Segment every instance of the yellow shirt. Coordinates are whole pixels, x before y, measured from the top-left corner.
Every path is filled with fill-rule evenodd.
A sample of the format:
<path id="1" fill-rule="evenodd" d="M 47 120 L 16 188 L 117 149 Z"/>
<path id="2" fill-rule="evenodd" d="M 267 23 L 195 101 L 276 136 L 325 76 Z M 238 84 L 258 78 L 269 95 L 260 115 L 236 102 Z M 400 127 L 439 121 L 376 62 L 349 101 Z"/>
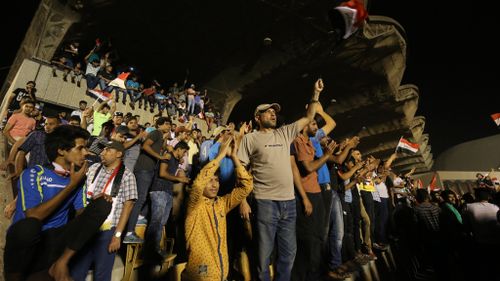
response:
<path id="1" fill-rule="evenodd" d="M 213 160 L 202 169 L 194 182 L 189 198 L 185 226 L 185 231 L 188 255 L 188 261 L 183 276 L 187 280 L 222 281 L 226 279 L 228 274 L 228 263 L 226 225 L 226 214 L 240 203 L 252 191 L 253 185 L 253 178 L 242 166 L 236 167 L 237 184 L 230 194 L 214 199 L 210 199 L 203 196 L 203 192 L 208 181 L 210 181 L 219 166 L 218 160 Z"/>
<path id="2" fill-rule="evenodd" d="M 358 188 L 361 192 L 361 190 L 369 192 L 375 192 L 376 190 L 374 182 L 370 179 L 368 181 L 368 179 L 364 181 L 363 182 L 358 184 Z"/>

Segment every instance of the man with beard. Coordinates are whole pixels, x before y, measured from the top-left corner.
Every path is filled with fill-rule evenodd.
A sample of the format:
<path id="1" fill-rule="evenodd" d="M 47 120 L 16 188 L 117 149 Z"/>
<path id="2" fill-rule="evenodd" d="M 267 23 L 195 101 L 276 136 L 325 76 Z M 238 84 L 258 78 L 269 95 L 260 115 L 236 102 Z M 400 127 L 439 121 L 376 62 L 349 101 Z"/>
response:
<path id="1" fill-rule="evenodd" d="M 276 103 L 259 105 L 254 112 L 254 118 L 259 127 L 258 131 L 247 134 L 243 137 L 238 157 L 243 165 L 251 167 L 254 180 L 254 193 L 255 203 L 254 208 L 256 215 L 256 237 L 258 245 L 257 279 L 266 281 L 270 280 L 269 266 L 271 262 L 271 254 L 274 248 L 274 241 L 277 241 L 278 254 L 276 260 L 276 281 L 289 281 L 291 277 L 291 272 L 297 248 L 296 241 L 296 206 L 292 170 L 290 162 L 290 144 L 304 127 L 312 121 L 316 113 L 319 96 L 323 88 L 323 81 L 319 78 L 315 84 L 312 98 L 308 107 L 306 116 L 291 124 L 276 129 L 277 118 L 276 114 L 282 108 Z M 240 206 L 241 217 L 249 221 L 252 210 L 247 202 L 243 200 Z"/>
<path id="2" fill-rule="evenodd" d="M 105 147 L 100 155 L 102 161 L 91 166 L 87 174 L 86 185 L 86 197 L 90 202 L 102 195 L 107 200 L 112 202 L 112 210 L 104 222 L 99 231 L 75 259 L 71 269 L 71 274 L 75 281 L 84 281 L 92 264 L 95 265 L 93 273 L 94 280 L 106 281 L 111 279 L 116 252 L 120 249 L 122 233 L 126 226 L 130 214 L 137 196 L 137 189 L 135 176 L 124 164 L 122 160 L 125 149 L 124 145 L 120 142 L 112 140 L 105 144 Z"/>

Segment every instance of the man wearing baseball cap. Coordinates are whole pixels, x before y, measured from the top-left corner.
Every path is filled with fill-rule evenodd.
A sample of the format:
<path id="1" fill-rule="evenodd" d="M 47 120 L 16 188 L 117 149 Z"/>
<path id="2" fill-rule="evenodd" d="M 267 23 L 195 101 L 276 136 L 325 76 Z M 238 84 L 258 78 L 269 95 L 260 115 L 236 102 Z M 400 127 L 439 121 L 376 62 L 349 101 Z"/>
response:
<path id="1" fill-rule="evenodd" d="M 119 126 L 122 125 L 123 120 L 124 116 L 123 112 L 116 111 L 113 116 L 113 123 L 115 126 Z"/>
<path id="2" fill-rule="evenodd" d="M 95 264 L 93 274 L 94 280 L 111 280 L 112 271 L 116 253 L 120 249 L 122 234 L 126 227 L 131 212 L 135 202 L 138 197 L 136 179 L 132 171 L 125 167 L 123 160 L 125 150 L 124 143 L 114 140 L 104 143 L 104 148 L 100 154 L 101 162 L 93 164 L 87 172 L 86 187 L 87 200 L 91 201 L 102 196 L 109 202 L 112 202 L 111 212 L 101 226 L 100 231 L 95 237 L 82 251 L 75 259 L 71 271 L 72 278 L 76 281 L 81 281 L 85 280 L 91 265 Z"/>
<path id="3" fill-rule="evenodd" d="M 258 256 L 257 269 L 258 280 L 270 280 L 269 264 L 276 237 L 277 239 L 278 255 L 275 262 L 276 268 L 275 281 L 291 281 L 291 273 L 297 248 L 296 239 L 296 204 L 294 190 L 293 176 L 290 161 L 290 145 L 303 128 L 312 121 L 316 113 L 319 96 L 323 88 L 323 81 L 319 78 L 314 85 L 312 98 L 307 110 L 307 116 L 303 117 L 291 124 L 276 128 L 277 118 L 276 112 L 281 111 L 281 106 L 276 103 L 258 105 L 254 112 L 254 118 L 259 127 L 258 131 L 247 134 L 242 139 L 238 155 L 243 165 L 251 167 L 254 180 L 254 193 L 255 202 L 253 206 L 256 217 L 256 232 L 255 236 L 258 244 L 257 252 Z M 245 199 L 240 206 L 240 213 L 243 219 L 249 220 L 252 211 Z"/>

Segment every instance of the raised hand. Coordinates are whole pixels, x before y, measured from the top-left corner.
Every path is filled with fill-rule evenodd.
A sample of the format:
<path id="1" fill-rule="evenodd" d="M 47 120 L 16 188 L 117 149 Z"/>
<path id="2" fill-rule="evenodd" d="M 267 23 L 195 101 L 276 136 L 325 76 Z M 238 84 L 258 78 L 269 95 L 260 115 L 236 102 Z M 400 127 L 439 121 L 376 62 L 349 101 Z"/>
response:
<path id="1" fill-rule="evenodd" d="M 314 87 L 314 92 L 318 94 L 322 92 L 324 88 L 323 80 L 320 78 L 315 82 Z"/>
<path id="2" fill-rule="evenodd" d="M 227 136 L 223 141 L 220 148 L 218 156 L 221 159 L 226 156 L 230 148 L 231 144 L 231 143 L 233 140 L 233 138 L 229 136 Z"/>
<path id="3" fill-rule="evenodd" d="M 349 144 L 350 143 L 352 147 L 357 147 L 355 146 L 359 145 L 360 141 L 360 138 L 357 136 L 355 136 L 349 140 Z"/>
<path id="4" fill-rule="evenodd" d="M 333 153 L 338 145 L 335 141 L 332 140 L 327 146 L 326 149 L 326 154 L 333 154 Z"/>
<path id="5" fill-rule="evenodd" d="M 231 157 L 236 157 L 237 159 L 237 154 L 239 147 L 240 139 L 237 139 L 240 137 L 234 136 L 233 137 L 233 138 L 231 150 Z"/>

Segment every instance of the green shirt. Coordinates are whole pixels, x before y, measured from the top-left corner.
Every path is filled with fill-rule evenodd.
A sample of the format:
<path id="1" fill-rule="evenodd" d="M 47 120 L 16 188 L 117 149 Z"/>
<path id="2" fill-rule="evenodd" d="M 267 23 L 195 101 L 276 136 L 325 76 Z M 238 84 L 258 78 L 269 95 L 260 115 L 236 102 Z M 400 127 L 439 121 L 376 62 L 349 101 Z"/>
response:
<path id="1" fill-rule="evenodd" d="M 111 115 L 109 112 L 106 114 L 105 114 L 95 111 L 93 115 L 94 125 L 93 127 L 92 136 L 99 136 L 102 129 L 102 124 L 106 122 L 111 119 Z"/>

